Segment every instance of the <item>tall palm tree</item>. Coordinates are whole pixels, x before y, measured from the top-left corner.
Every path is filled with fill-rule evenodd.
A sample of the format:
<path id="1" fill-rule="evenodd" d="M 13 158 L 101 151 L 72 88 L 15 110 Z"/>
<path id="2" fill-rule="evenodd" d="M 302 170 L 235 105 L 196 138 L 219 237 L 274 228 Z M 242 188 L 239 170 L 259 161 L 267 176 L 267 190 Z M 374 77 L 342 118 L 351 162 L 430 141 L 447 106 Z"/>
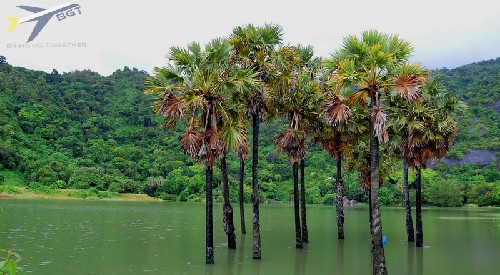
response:
<path id="1" fill-rule="evenodd" d="M 387 116 L 381 103 L 382 96 L 394 90 L 400 95 L 408 100 L 413 100 L 419 97 L 419 89 L 426 80 L 423 70 L 420 66 L 406 63 L 412 51 L 411 44 L 398 37 L 381 33 L 375 30 L 362 32 L 361 37 L 349 36 L 345 38 L 341 49 L 332 54 L 331 59 L 327 60 L 325 64 L 333 69 L 333 78 L 337 84 L 337 90 L 347 87 L 351 87 L 357 90 L 356 94 L 362 99 L 369 98 L 370 106 L 369 124 L 370 146 L 370 191 L 372 220 L 371 231 L 373 244 L 372 254 L 374 274 L 387 274 L 387 270 L 382 242 L 382 224 L 379 199 L 380 169 L 379 162 L 379 141 L 386 142 L 388 138 L 388 133 L 385 125 Z"/>
<path id="2" fill-rule="evenodd" d="M 319 83 L 311 78 L 309 69 L 303 66 L 305 57 L 300 53 L 305 49 L 300 47 L 290 47 L 281 47 L 274 57 L 276 63 L 276 67 L 279 72 L 273 80 L 275 89 L 272 91 L 270 101 L 273 111 L 278 115 L 284 115 L 288 117 L 289 123 L 289 128 L 285 129 L 275 138 L 275 142 L 279 150 L 286 153 L 289 157 L 292 164 L 294 183 L 294 208 L 295 216 L 296 248 L 303 248 L 303 237 L 302 233 L 308 231 L 302 229 L 300 225 L 299 212 L 299 179 L 298 175 L 299 163 L 304 157 L 307 149 L 306 136 L 306 125 L 309 118 L 317 119 L 319 115 L 319 107 L 322 100 L 322 94 Z M 307 48 L 312 54 L 312 47 Z"/>
<path id="3" fill-rule="evenodd" d="M 239 203 L 241 223 L 241 228 L 242 234 L 246 234 L 246 228 L 244 214 L 244 179 L 245 167 L 245 163 L 247 159 L 250 148 L 248 147 L 246 138 L 245 137 L 244 141 L 237 145 L 237 153 L 240 161 L 239 178 Z"/>
<path id="4" fill-rule="evenodd" d="M 422 96 L 420 100 L 413 102 L 396 101 L 394 105 L 397 105 L 393 124 L 403 131 L 403 138 L 401 154 L 407 166 L 415 168 L 416 174 L 416 246 L 423 247 L 423 234 L 421 204 L 421 169 L 426 167 L 426 163 L 432 159 L 438 159 L 446 155 L 450 145 L 451 145 L 458 129 L 457 124 L 454 118 L 457 111 L 461 108 L 461 104 L 453 97 L 449 95 L 437 78 L 436 76 L 432 76 L 422 89 Z"/>
<path id="5" fill-rule="evenodd" d="M 260 123 L 265 117 L 267 110 L 267 92 L 270 75 L 272 72 L 270 56 L 277 46 L 281 44 L 283 32 L 281 26 L 268 24 L 261 27 L 256 27 L 252 25 L 241 26 L 234 28 L 229 40 L 235 49 L 234 61 L 238 63 L 243 68 L 249 69 L 256 73 L 258 78 L 263 84 L 252 91 L 240 94 L 240 100 L 246 104 L 247 114 L 252 120 L 252 196 L 253 214 L 252 218 L 253 228 L 253 259 L 261 259 L 261 243 L 260 232 L 259 209 L 258 174 L 258 147 L 259 127 Z"/>
<path id="6" fill-rule="evenodd" d="M 228 237 L 228 248 L 236 248 L 236 238 L 233 217 L 233 209 L 230 202 L 228 175 L 226 160 L 227 150 L 238 151 L 240 143 L 241 145 L 246 139 L 246 125 L 241 118 L 241 112 L 238 111 L 239 107 L 237 103 L 229 102 L 225 105 L 226 113 L 225 111 L 226 117 L 220 118 L 219 123 L 221 130 L 221 137 L 225 144 L 225 153 L 221 159 L 221 167 L 223 187 L 223 200 L 224 198 L 223 213 L 224 229 Z"/>
<path id="7" fill-rule="evenodd" d="M 155 75 L 145 81 L 146 93 L 153 93 L 158 95 L 154 104 L 155 110 L 165 118 L 165 126 L 174 127 L 178 121 L 186 119 L 186 131 L 178 138 L 181 142 L 183 152 L 205 165 L 206 187 L 206 264 L 214 264 L 213 229 L 213 199 L 212 190 L 214 162 L 224 156 L 226 146 L 221 136 L 221 130 L 217 120 L 228 116 L 226 107 L 231 91 L 253 88 L 256 84 L 253 72 L 245 71 L 238 67 L 230 65 L 230 57 L 233 49 L 227 41 L 220 39 L 214 39 L 203 48 L 197 43 L 193 42 L 185 48 L 171 46 L 168 57 L 170 62 L 165 68 L 155 68 Z"/>
<path id="8" fill-rule="evenodd" d="M 348 121 L 347 117 L 351 115 L 351 109 L 349 105 L 355 104 L 346 102 L 350 99 L 348 90 L 334 91 L 337 93 L 333 93 L 327 88 L 331 84 L 328 79 L 329 71 L 325 70 L 326 79 L 322 82 L 325 84 L 325 101 L 322 106 L 322 119 L 323 125 L 317 126 L 318 130 L 314 132 L 314 140 L 321 143 L 325 149 L 336 162 L 336 171 L 335 182 L 333 188 L 336 195 L 335 201 L 338 239 L 344 239 L 344 214 L 343 207 L 344 187 L 342 177 L 342 158 L 353 152 L 350 148 L 353 148 L 358 138 L 367 130 L 362 128 L 362 123 L 355 123 L 351 116 L 349 120 L 349 124 L 345 123 Z"/>
<path id="9" fill-rule="evenodd" d="M 338 239 L 345 239 L 344 230 L 344 215 L 343 206 L 344 188 L 342 176 L 342 160 L 343 156 L 342 151 L 343 144 L 340 133 L 335 131 L 338 129 L 331 127 L 326 127 L 320 124 L 315 124 L 313 127 L 312 135 L 313 140 L 317 143 L 320 143 L 324 148 L 336 162 L 336 170 L 335 181 L 333 185 L 333 190 L 336 195 L 335 201 L 337 228 L 337 235 Z"/>
<path id="10" fill-rule="evenodd" d="M 403 106 L 415 104 L 415 101 L 409 102 L 400 98 L 395 98 L 395 100 L 391 100 L 391 104 L 390 111 L 392 111 L 390 116 L 392 119 L 388 121 L 388 126 L 392 131 L 389 142 L 391 148 L 396 156 L 400 156 L 403 161 L 403 190 L 405 209 L 405 220 L 407 236 L 407 242 L 415 242 L 415 237 L 409 190 L 410 189 L 409 182 L 409 172 L 408 161 L 403 156 L 403 144 L 408 144 L 408 130 L 414 123 L 406 120 L 415 116 L 412 113 L 413 108 L 406 108 Z"/>

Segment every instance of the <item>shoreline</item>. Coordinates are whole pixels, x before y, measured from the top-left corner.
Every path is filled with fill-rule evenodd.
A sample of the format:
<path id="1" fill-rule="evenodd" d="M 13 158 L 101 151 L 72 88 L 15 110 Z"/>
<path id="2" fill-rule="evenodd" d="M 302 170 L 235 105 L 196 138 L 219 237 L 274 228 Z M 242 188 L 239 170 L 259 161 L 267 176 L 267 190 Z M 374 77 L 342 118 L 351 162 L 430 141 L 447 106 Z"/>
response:
<path id="1" fill-rule="evenodd" d="M 94 193 L 86 189 L 54 189 L 48 192 L 33 191 L 23 187 L 15 186 L 10 186 L 11 190 L 6 192 L 0 192 L 0 199 L 47 199 L 70 200 L 85 200 L 108 201 L 121 201 L 154 202 L 162 202 L 163 200 L 151 197 L 145 194 L 134 194 L 126 193 L 122 194 L 118 193 L 103 191 L 98 191 L 98 193 Z"/>

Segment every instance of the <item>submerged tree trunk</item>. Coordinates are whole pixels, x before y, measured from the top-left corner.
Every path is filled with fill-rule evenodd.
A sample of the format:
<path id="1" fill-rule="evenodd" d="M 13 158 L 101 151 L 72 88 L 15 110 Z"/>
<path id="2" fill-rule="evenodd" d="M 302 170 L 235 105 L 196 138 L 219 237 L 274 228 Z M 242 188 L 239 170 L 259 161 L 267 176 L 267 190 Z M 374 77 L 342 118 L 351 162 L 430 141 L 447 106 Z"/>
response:
<path id="1" fill-rule="evenodd" d="M 337 165 L 336 179 L 334 189 L 335 194 L 336 192 L 336 197 L 335 201 L 336 211 L 337 216 L 336 219 L 337 223 L 338 239 L 344 239 L 344 220 L 343 205 L 344 189 L 341 169 L 342 165 L 341 159 L 341 155 L 339 152 L 338 156 Z"/>
<path id="2" fill-rule="evenodd" d="M 214 256 L 213 233 L 213 201 L 212 190 L 213 172 L 212 167 L 206 167 L 205 171 L 206 173 L 206 264 L 214 264 Z"/>
<path id="3" fill-rule="evenodd" d="M 418 247 L 422 247 L 423 245 L 423 233 L 422 218 L 421 205 L 422 201 L 421 192 L 421 168 L 417 166 L 415 167 L 416 173 L 416 246 Z"/>
<path id="4" fill-rule="evenodd" d="M 230 203 L 228 176 L 226 158 L 224 155 L 221 160 L 221 169 L 223 185 L 223 196 L 224 200 L 223 211 L 223 216 L 224 230 L 227 235 L 228 239 L 228 247 L 231 249 L 236 249 L 236 238 L 234 225 L 233 218 L 233 209 Z"/>
<path id="5" fill-rule="evenodd" d="M 368 195 L 369 213 L 369 220 L 370 232 L 372 235 L 373 221 L 373 217 L 372 204 L 371 189 L 368 190 Z M 370 243 L 370 251 L 373 252 L 373 238 L 371 238 Z"/>
<path id="6" fill-rule="evenodd" d="M 306 202 L 305 181 L 305 174 L 304 176 L 305 168 L 305 162 L 303 158 L 300 162 L 300 180 L 301 192 L 300 198 L 301 202 L 301 212 L 302 232 L 302 241 L 307 243 L 308 241 L 308 231 L 307 227 L 306 208 Z"/>
<path id="7" fill-rule="evenodd" d="M 373 244 L 372 258 L 373 262 L 373 274 L 380 275 L 387 275 L 387 270 L 384 252 L 384 248 L 382 242 L 382 224 L 379 199 L 379 142 L 378 138 L 375 134 L 375 130 L 376 96 L 373 91 L 370 96 L 371 100 L 370 125 L 370 163 L 371 195 L 370 193 L 371 200 L 372 224 L 371 232 Z"/>
<path id="8" fill-rule="evenodd" d="M 408 242 L 415 242 L 413 223 L 411 210 L 411 206 L 409 193 L 408 174 L 408 164 L 405 160 L 404 163 L 404 176 L 403 181 L 404 197 L 406 212 L 406 225 Z"/>
<path id="9" fill-rule="evenodd" d="M 253 214 L 252 218 L 253 228 L 253 259 L 261 259 L 261 241 L 260 234 L 259 211 L 259 204 L 258 181 L 258 146 L 259 124 L 259 113 L 257 112 L 251 116 L 253 116 L 252 151 L 252 194 Z"/>
<path id="10" fill-rule="evenodd" d="M 293 173 L 294 187 L 293 202 L 294 200 L 294 210 L 295 226 L 296 244 L 296 248 L 303 248 L 303 244 L 301 234 L 300 220 L 299 213 L 299 200 L 298 195 L 299 197 L 298 184 L 298 163 L 294 162 L 292 166 Z"/>
<path id="11" fill-rule="evenodd" d="M 241 225 L 241 230 L 242 234 L 246 234 L 246 230 L 244 214 L 244 168 L 245 162 L 243 158 L 244 157 L 240 157 L 240 163 L 239 182 L 239 205 L 240 209 Z"/>

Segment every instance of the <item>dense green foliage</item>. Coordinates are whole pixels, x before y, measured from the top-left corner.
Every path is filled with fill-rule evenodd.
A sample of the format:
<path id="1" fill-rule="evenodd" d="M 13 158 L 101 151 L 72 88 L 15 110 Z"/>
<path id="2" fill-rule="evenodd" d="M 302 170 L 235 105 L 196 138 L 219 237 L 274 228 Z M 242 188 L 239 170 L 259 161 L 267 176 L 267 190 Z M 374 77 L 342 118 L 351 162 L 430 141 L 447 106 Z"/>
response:
<path id="1" fill-rule="evenodd" d="M 105 77 L 90 71 L 77 71 L 61 74 L 54 70 L 51 74 L 0 63 L 0 185 L 26 185 L 39 189 L 43 187 L 89 189 L 73 195 L 82 197 L 98 194 L 109 196 L 104 191 L 143 193 L 169 200 L 203 201 L 205 180 L 202 166 L 183 154 L 179 140 L 180 129 L 165 129 L 162 118 L 153 115 L 152 98 L 143 94 L 146 72 L 125 68 Z M 440 165 L 423 171 L 424 202 L 431 205 L 454 206 L 469 203 L 481 205 L 500 205 L 500 177 L 498 155 L 500 144 L 500 116 L 498 112 L 500 89 L 500 58 L 448 70 L 441 70 L 442 78 L 449 91 L 465 102 L 469 106 L 459 117 L 460 129 L 450 156 L 459 160 L 470 149 L 488 149 L 497 152 L 497 160 L 484 168 L 471 163 L 457 166 Z M 292 194 L 292 172 L 288 158 L 278 152 L 273 140 L 287 125 L 285 120 L 274 120 L 261 125 L 259 175 L 261 201 L 290 201 Z M 307 202 L 332 204 L 335 161 L 318 145 L 310 144 L 306 160 L 306 172 Z M 389 205 L 402 204 L 402 165 L 396 167 L 380 189 L 380 202 Z M 345 171 L 346 198 L 366 202 L 368 196 L 360 190 L 357 173 Z M 237 156 L 232 153 L 227 156 L 232 200 L 236 201 L 239 164 Z M 214 171 L 215 188 L 214 195 L 216 200 L 222 201 L 221 174 L 217 162 Z M 249 203 L 251 194 L 250 159 L 247 163 L 245 182 L 245 200 Z"/>

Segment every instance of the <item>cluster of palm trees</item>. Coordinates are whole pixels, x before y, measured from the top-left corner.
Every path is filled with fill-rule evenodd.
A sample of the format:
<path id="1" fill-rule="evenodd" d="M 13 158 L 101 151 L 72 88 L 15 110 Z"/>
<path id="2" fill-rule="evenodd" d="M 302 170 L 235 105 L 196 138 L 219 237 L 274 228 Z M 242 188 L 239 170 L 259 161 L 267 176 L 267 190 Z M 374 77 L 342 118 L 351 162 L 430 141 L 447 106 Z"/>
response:
<path id="1" fill-rule="evenodd" d="M 361 37 L 351 36 L 345 38 L 342 47 L 325 60 L 313 56 L 313 47 L 282 45 L 283 29 L 277 25 L 269 24 L 262 26 L 249 25 L 236 27 L 228 38 L 211 40 L 204 48 L 197 43 L 190 43 L 186 48 L 172 47 L 168 55 L 169 62 L 164 68 L 155 68 L 155 75 L 146 80 L 146 92 L 158 94 L 154 107 L 164 118 L 166 127 L 174 127 L 178 122 L 185 126 L 185 132 L 179 138 L 184 152 L 205 165 L 206 181 L 206 264 L 214 263 L 213 234 L 213 202 L 212 195 L 213 165 L 220 159 L 223 187 L 223 220 L 229 248 L 236 248 L 235 228 L 233 222 L 233 209 L 230 203 L 226 159 L 226 155 L 233 150 L 240 159 L 240 205 L 242 234 L 246 232 L 243 208 L 243 169 L 251 148 L 252 156 L 252 191 L 253 259 L 261 259 L 259 209 L 258 162 L 259 126 L 264 120 L 279 117 L 287 118 L 288 126 L 275 139 L 276 147 L 289 157 L 293 170 L 296 247 L 301 248 L 308 239 L 305 208 L 304 161 L 307 150 L 307 137 L 323 146 L 337 162 L 337 172 L 335 184 L 338 238 L 344 239 L 342 159 L 346 160 L 346 168 L 359 170 L 361 187 L 370 193 L 370 227 L 372 238 L 373 266 L 374 274 L 387 274 L 382 237 L 382 225 L 378 192 L 388 169 L 386 163 L 398 156 L 404 160 L 406 168 L 413 167 L 417 170 L 417 245 L 422 245 L 421 213 L 418 202 L 420 191 L 420 170 L 429 159 L 444 156 L 458 128 L 453 118 L 456 101 L 446 93 L 435 78 L 429 79 L 427 71 L 419 65 L 407 62 L 413 48 L 409 43 L 397 37 L 374 31 L 363 32 Z M 247 132 L 251 120 L 252 145 L 248 145 Z M 405 192 L 409 208 L 407 180 Z M 302 215 L 299 219 L 299 197 Z M 299 196 L 299 169 L 301 173 Z"/>

